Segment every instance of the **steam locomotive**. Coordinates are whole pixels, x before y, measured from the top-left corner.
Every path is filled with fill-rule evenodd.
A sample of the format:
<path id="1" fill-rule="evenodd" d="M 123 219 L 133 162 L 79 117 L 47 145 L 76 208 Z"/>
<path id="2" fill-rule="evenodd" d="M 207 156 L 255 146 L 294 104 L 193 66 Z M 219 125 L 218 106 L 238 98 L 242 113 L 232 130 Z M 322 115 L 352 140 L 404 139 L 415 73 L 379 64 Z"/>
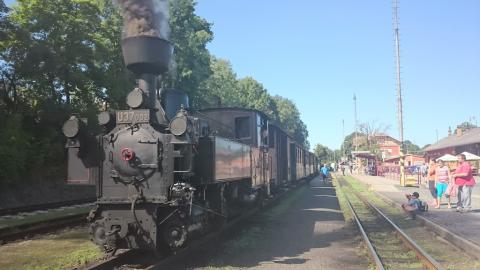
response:
<path id="1" fill-rule="evenodd" d="M 213 230 L 225 221 L 240 214 L 246 209 L 274 193 L 280 187 L 317 174 L 318 164 L 316 157 L 305 149 L 260 111 L 240 108 L 217 108 L 195 111 L 189 109 L 188 95 L 178 90 L 157 90 L 157 76 L 166 71 L 173 50 L 169 42 L 153 36 L 134 36 L 122 40 L 122 48 L 126 67 L 138 75 L 138 85 L 125 98 L 130 110 L 102 111 L 98 116 L 98 123 L 103 126 L 103 134 L 95 135 L 90 133 L 84 120 L 72 115 L 65 123 L 62 131 L 67 138 L 68 160 L 68 182 L 74 184 L 95 184 L 97 189 L 97 207 L 89 214 L 91 240 L 108 251 L 113 251 L 119 248 L 158 250 L 162 248 L 177 249 L 186 243 L 192 232 Z"/>

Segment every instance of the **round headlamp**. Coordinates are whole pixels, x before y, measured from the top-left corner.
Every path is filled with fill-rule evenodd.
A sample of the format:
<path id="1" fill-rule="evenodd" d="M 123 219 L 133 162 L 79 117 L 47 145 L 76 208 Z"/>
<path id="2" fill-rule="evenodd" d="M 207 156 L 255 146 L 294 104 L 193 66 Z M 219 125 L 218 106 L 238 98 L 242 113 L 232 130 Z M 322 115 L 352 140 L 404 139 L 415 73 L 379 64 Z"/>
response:
<path id="1" fill-rule="evenodd" d="M 187 121 L 187 117 L 183 116 L 177 116 L 179 117 L 174 117 L 170 123 L 170 130 L 173 135 L 180 136 L 184 134 L 187 130 L 187 125 L 188 125 Z"/>
<path id="2" fill-rule="evenodd" d="M 138 88 L 136 88 L 133 90 L 127 95 L 126 102 L 128 106 L 134 109 L 138 108 L 143 104 L 144 100 L 144 95 L 142 91 Z"/>

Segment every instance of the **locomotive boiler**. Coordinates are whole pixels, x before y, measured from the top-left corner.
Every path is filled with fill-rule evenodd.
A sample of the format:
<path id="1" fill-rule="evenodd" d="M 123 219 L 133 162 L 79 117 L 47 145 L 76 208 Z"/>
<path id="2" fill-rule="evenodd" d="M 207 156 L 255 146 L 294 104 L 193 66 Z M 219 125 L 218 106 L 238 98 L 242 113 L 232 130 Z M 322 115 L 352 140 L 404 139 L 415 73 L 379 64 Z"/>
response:
<path id="1" fill-rule="evenodd" d="M 122 48 L 125 64 L 138 78 L 136 87 L 126 96 L 127 110 L 105 111 L 98 114 L 98 122 L 103 128 L 102 134 L 92 134 L 83 119 L 73 116 L 64 123 L 63 132 L 67 138 L 68 160 L 68 182 L 74 184 L 95 184 L 97 188 L 97 207 L 89 214 L 91 240 L 108 252 L 120 248 L 157 250 L 163 248 L 176 249 L 184 245 L 193 232 L 201 233 L 215 229 L 230 218 L 238 215 L 262 199 L 268 197 L 279 187 L 317 174 L 317 159 L 298 144 L 279 127 L 269 122 L 268 117 L 259 111 L 239 108 L 221 108 L 196 111 L 189 109 L 188 95 L 178 90 L 159 90 L 158 83 L 159 75 L 166 71 L 173 51 L 172 46 L 168 41 L 157 37 L 140 35 L 122 39 Z"/>

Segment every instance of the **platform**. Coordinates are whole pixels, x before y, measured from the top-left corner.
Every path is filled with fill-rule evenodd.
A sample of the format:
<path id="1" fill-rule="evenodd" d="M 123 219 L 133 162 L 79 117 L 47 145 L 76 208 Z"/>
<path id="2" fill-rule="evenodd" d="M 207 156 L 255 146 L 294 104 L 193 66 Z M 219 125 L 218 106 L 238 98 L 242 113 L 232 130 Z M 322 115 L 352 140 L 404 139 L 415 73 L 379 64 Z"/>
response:
<path id="1" fill-rule="evenodd" d="M 359 250 L 361 239 L 357 236 L 357 232 L 345 222 L 338 200 L 335 189 L 330 183 L 324 184 L 318 177 L 300 187 L 272 209 L 266 210 L 251 219 L 232 237 L 219 242 L 217 247 L 205 249 L 191 257 L 180 265 L 170 265 L 165 269 L 259 269 L 266 270 L 289 269 L 362 270 L 368 268 L 368 259 Z"/>

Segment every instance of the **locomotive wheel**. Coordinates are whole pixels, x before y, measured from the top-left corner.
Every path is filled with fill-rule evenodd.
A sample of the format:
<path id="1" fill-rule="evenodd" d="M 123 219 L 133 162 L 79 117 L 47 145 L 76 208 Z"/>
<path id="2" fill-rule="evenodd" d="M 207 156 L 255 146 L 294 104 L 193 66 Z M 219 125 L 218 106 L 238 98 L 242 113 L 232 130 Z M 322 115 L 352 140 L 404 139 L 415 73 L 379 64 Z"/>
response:
<path id="1" fill-rule="evenodd" d="M 104 219 L 96 220 L 96 221 L 90 225 L 90 231 L 91 241 L 95 243 L 97 245 L 103 247 L 104 251 L 108 252 L 114 249 L 114 247 L 109 245 L 108 242 L 109 242 L 107 237 L 103 220 Z"/>
<path id="2" fill-rule="evenodd" d="M 188 232 L 187 227 L 181 219 L 177 217 L 173 217 L 167 221 L 162 228 L 163 241 L 167 246 L 170 250 L 176 250 L 182 247 L 186 243 L 187 239 Z"/>

